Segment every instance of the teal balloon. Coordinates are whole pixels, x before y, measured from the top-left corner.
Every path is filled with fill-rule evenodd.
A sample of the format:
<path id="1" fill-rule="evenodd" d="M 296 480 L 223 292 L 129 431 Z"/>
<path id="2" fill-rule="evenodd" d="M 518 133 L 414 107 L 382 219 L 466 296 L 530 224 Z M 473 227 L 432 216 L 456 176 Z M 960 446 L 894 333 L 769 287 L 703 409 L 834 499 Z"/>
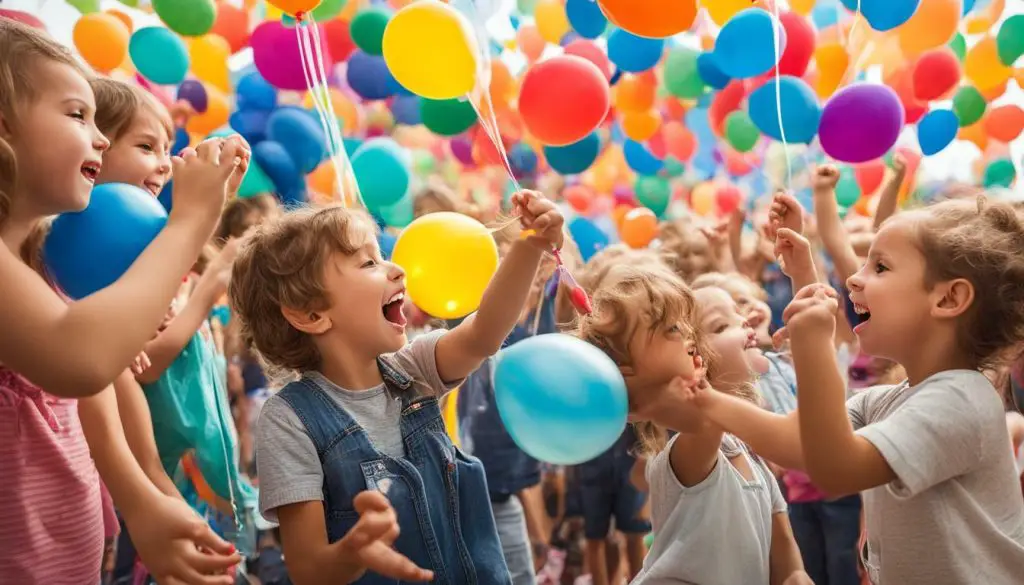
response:
<path id="1" fill-rule="evenodd" d="M 351 161 L 353 170 L 366 207 L 373 211 L 395 204 L 405 197 L 409 189 L 410 181 L 409 157 L 407 152 L 390 138 L 375 138 L 364 143 L 356 152 Z"/>
<path id="2" fill-rule="evenodd" d="M 664 178 L 656 176 L 638 176 L 634 189 L 635 195 L 639 203 L 650 209 L 659 217 L 663 215 L 667 209 L 671 199 L 671 187 L 669 181 Z"/>
<path id="3" fill-rule="evenodd" d="M 1024 55 L 1024 14 L 1015 14 L 1005 20 L 1002 24 L 996 37 L 997 49 L 999 57 L 1003 64 L 1007 66 L 1012 66 L 1021 55 Z"/>
<path id="4" fill-rule="evenodd" d="M 392 205 L 379 208 L 377 213 L 387 226 L 398 228 L 403 228 L 409 225 L 414 219 L 414 198 L 411 193 L 405 194 L 407 195 Z"/>
<path id="5" fill-rule="evenodd" d="M 1001 159 L 991 162 L 984 171 L 983 185 L 985 188 L 1002 187 L 1008 188 L 1012 186 L 1016 175 L 1016 171 L 1012 162 L 1008 159 Z"/>
<path id="6" fill-rule="evenodd" d="M 346 5 L 348 0 L 324 0 L 312 11 L 312 15 L 315 21 L 322 22 L 335 18 Z"/>
<path id="7" fill-rule="evenodd" d="M 855 175 L 854 170 L 850 167 L 844 167 L 840 169 L 840 175 L 835 190 L 837 202 L 839 206 L 846 208 L 850 207 L 856 203 L 861 197 L 861 189 Z"/>
<path id="8" fill-rule="evenodd" d="M 381 7 L 369 7 L 358 12 L 353 18 L 350 24 L 350 35 L 355 45 L 368 55 L 382 56 L 382 42 L 384 31 L 392 14 L 388 9 Z"/>
<path id="9" fill-rule="evenodd" d="M 685 170 L 684 164 L 674 157 L 669 154 L 664 161 L 664 165 L 662 171 L 658 174 L 671 178 L 675 178 L 684 174 Z"/>
<path id="10" fill-rule="evenodd" d="M 273 182 L 256 162 L 255 160 L 250 160 L 248 170 L 243 178 L 239 188 L 238 195 L 241 198 L 247 198 L 262 194 L 273 193 L 276 189 Z"/>
<path id="11" fill-rule="evenodd" d="M 152 0 L 153 9 L 170 30 L 184 36 L 199 36 L 205 34 L 211 30 L 215 22 L 217 12 L 214 0 Z"/>
<path id="12" fill-rule="evenodd" d="M 159 26 L 152 26 L 136 30 L 131 37 L 129 45 L 129 52 L 132 62 L 138 73 L 150 81 L 160 85 L 177 85 L 183 81 L 190 67 L 190 60 L 187 47 L 181 38 L 166 28 Z"/>
<path id="13" fill-rule="evenodd" d="M 574 465 L 593 459 L 610 448 L 626 428 L 628 405 L 625 381 L 617 365 L 602 351 L 595 346 L 575 337 L 563 334 L 546 334 L 525 339 L 501 351 L 494 359 L 493 382 L 496 406 L 502 421 L 510 436 L 523 451 L 538 460 L 560 465 Z"/>
<path id="14" fill-rule="evenodd" d="M 664 86 L 669 93 L 676 97 L 690 99 L 698 98 L 705 93 L 707 87 L 698 70 L 698 59 L 700 52 L 686 47 L 678 46 L 669 50 L 664 66 Z"/>
<path id="15" fill-rule="evenodd" d="M 422 98 L 419 105 L 421 123 L 433 133 L 443 136 L 455 136 L 469 129 L 477 121 L 477 115 L 471 103 L 467 100 L 452 99 L 446 100 L 434 100 Z"/>
<path id="16" fill-rule="evenodd" d="M 760 133 L 747 112 L 742 110 L 737 110 L 730 113 L 725 120 L 725 132 L 726 138 L 730 145 L 737 151 L 741 153 L 746 153 L 753 149 L 760 137 Z"/>

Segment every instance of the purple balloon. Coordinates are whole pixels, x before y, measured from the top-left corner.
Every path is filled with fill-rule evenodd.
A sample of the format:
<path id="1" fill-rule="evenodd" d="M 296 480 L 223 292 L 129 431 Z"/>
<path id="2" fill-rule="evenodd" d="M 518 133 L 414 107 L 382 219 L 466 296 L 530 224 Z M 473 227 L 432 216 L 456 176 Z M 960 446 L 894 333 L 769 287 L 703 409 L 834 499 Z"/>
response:
<path id="1" fill-rule="evenodd" d="M 385 99 L 394 95 L 397 91 L 397 84 L 390 72 L 383 57 L 369 54 L 357 49 L 350 55 L 347 63 L 346 78 L 351 89 L 362 98 L 369 101 Z"/>
<path id="2" fill-rule="evenodd" d="M 459 136 L 451 139 L 449 144 L 452 154 L 461 164 L 468 165 L 473 165 L 474 163 L 472 152 L 472 143 L 466 136 Z"/>
<path id="3" fill-rule="evenodd" d="M 207 111 L 208 105 L 208 98 L 207 93 L 203 85 L 198 80 L 186 79 L 179 85 L 177 96 L 178 99 L 187 101 L 196 112 L 201 114 Z"/>
<path id="4" fill-rule="evenodd" d="M 255 67 L 266 81 L 278 89 L 301 91 L 308 89 L 299 48 L 299 44 L 294 28 L 286 27 L 278 21 L 265 21 L 253 31 L 250 42 L 252 48 Z M 321 44 L 324 70 L 330 72 L 334 63 L 326 45 Z M 320 31 L 321 38 L 326 38 L 322 27 Z"/>
<path id="5" fill-rule="evenodd" d="M 417 96 L 404 96 L 398 95 L 392 102 L 390 107 L 396 123 L 407 125 L 416 125 L 421 123 L 419 106 L 420 98 Z"/>
<path id="6" fill-rule="evenodd" d="M 904 110 L 896 93 L 889 86 L 857 83 L 848 86 L 835 93 L 825 106 L 822 113 L 819 131 L 819 138 L 823 151 L 835 160 L 848 163 L 862 163 L 881 157 L 895 144 L 904 124 Z"/>

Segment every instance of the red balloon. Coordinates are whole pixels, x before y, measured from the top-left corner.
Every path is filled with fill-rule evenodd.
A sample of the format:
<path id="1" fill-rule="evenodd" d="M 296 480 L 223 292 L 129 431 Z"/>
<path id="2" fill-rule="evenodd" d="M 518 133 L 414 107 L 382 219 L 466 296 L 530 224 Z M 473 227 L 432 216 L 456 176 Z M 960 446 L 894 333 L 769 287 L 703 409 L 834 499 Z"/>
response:
<path id="1" fill-rule="evenodd" d="M 591 40 L 581 38 L 573 41 L 566 45 L 564 49 L 565 55 L 574 55 L 588 60 L 595 64 L 602 72 L 607 80 L 610 80 L 612 76 L 612 68 L 609 60 L 605 52 Z"/>
<path id="2" fill-rule="evenodd" d="M 854 167 L 855 178 L 862 192 L 866 196 L 872 194 L 879 188 L 884 178 L 885 172 L 885 163 L 879 159 L 859 164 Z"/>
<path id="3" fill-rule="evenodd" d="M 780 14 L 779 19 L 786 33 L 786 45 L 778 64 L 778 70 L 781 75 L 790 75 L 798 77 L 802 77 L 806 71 L 816 46 L 815 31 L 806 18 L 794 12 L 787 11 Z"/>
<path id="4" fill-rule="evenodd" d="M 350 30 L 350 23 L 343 20 L 335 19 L 322 23 L 325 34 L 328 51 L 334 59 L 338 62 L 346 61 L 356 47 L 351 37 Z"/>
<path id="5" fill-rule="evenodd" d="M 6 18 L 23 23 L 23 24 L 43 30 L 46 30 L 44 23 L 34 15 L 22 11 L 6 9 L 0 9 L 0 18 Z"/>
<path id="6" fill-rule="evenodd" d="M 735 185 L 727 184 L 722 186 L 717 190 L 715 202 L 718 214 L 722 216 L 731 214 L 738 208 L 743 198 L 741 191 Z"/>
<path id="7" fill-rule="evenodd" d="M 914 95 L 914 89 L 913 70 L 912 66 L 908 66 L 893 74 L 886 83 L 896 92 L 905 111 L 905 124 L 909 125 L 914 124 L 923 117 L 928 110 L 927 102 L 923 102 L 917 99 Z"/>
<path id="8" fill-rule="evenodd" d="M 956 87 L 961 77 L 961 65 L 953 51 L 946 46 L 926 52 L 920 56 L 913 68 L 912 78 L 913 82 L 913 94 L 916 99 L 923 101 L 929 101 L 941 98 Z"/>
<path id="9" fill-rule="evenodd" d="M 562 55 L 536 63 L 529 68 L 523 79 L 519 100 L 519 110 L 528 131 L 543 144 L 554 146 L 564 146 L 579 141 L 600 125 L 605 118 L 610 106 L 609 85 L 600 69 L 591 62 L 581 57 L 570 55 Z"/>
<path id="10" fill-rule="evenodd" d="M 593 192 L 587 187 L 583 185 L 574 185 L 566 188 L 563 192 L 563 197 L 576 212 L 585 213 L 590 209 L 593 198 Z"/>
<path id="11" fill-rule="evenodd" d="M 239 8 L 227 3 L 220 3 L 217 7 L 217 16 L 211 32 L 222 37 L 228 42 L 232 55 L 248 45 L 250 36 L 249 29 L 249 17 L 247 9 Z"/>
<path id="12" fill-rule="evenodd" d="M 713 130 L 718 136 L 722 136 L 724 127 L 725 119 L 730 113 L 738 109 L 741 103 L 747 95 L 747 90 L 743 81 L 738 80 L 734 80 L 716 94 L 711 103 L 708 111 L 710 124 Z"/>

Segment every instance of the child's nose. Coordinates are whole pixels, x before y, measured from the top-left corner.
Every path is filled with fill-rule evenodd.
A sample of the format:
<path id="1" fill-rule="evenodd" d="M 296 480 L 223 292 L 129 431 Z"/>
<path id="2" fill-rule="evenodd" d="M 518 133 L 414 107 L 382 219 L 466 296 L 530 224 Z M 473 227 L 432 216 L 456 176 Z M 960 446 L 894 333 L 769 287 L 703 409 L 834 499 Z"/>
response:
<path id="1" fill-rule="evenodd" d="M 389 270 L 388 277 L 390 280 L 397 281 L 401 280 L 405 277 L 405 273 L 403 268 L 398 265 L 393 263 L 389 263 Z"/>

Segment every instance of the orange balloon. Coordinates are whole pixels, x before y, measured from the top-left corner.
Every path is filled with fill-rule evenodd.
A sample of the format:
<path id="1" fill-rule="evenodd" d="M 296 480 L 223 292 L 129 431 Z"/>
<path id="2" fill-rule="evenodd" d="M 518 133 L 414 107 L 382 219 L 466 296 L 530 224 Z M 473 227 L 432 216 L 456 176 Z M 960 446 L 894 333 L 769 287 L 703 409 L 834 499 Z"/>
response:
<path id="1" fill-rule="evenodd" d="M 590 209 L 593 198 L 593 192 L 587 187 L 583 185 L 574 185 L 566 188 L 563 192 L 563 197 L 576 212 L 585 213 Z"/>
<path id="2" fill-rule="evenodd" d="M 961 14 L 962 8 L 961 0 L 928 0 L 920 4 L 916 12 L 903 24 L 896 29 L 899 37 L 900 46 L 905 54 L 909 56 L 919 54 L 925 51 L 945 44 L 955 35 Z"/>
<path id="3" fill-rule="evenodd" d="M 621 233 L 623 222 L 627 213 L 634 208 L 633 206 L 623 203 L 615 205 L 611 212 L 611 215 L 617 229 Z"/>
<path id="4" fill-rule="evenodd" d="M 208 99 L 208 106 L 205 112 L 191 117 L 187 123 L 186 128 L 189 133 L 205 136 L 227 124 L 230 116 L 230 106 L 227 96 L 216 87 L 209 83 L 203 83 Z"/>
<path id="5" fill-rule="evenodd" d="M 130 35 L 134 30 L 134 25 L 132 20 L 130 16 L 118 10 L 114 9 L 110 9 L 105 12 L 119 19 L 126 27 Z"/>
<path id="6" fill-rule="evenodd" d="M 957 138 L 961 140 L 973 142 L 983 153 L 988 143 L 989 139 L 985 129 L 983 120 L 970 126 L 961 128 L 958 132 Z"/>
<path id="7" fill-rule="evenodd" d="M 664 124 L 662 130 L 662 135 L 667 153 L 681 162 L 686 162 L 690 160 L 696 151 L 697 145 L 696 139 L 692 132 L 681 122 L 673 120 Z"/>
<path id="8" fill-rule="evenodd" d="M 360 112 L 357 105 L 338 89 L 334 88 L 328 88 L 328 99 L 331 105 L 331 109 L 335 117 L 339 119 L 339 124 L 346 135 L 354 133 L 361 125 L 361 119 Z M 313 100 L 311 92 L 308 92 L 303 99 L 303 107 L 309 109 L 313 109 Z"/>
<path id="9" fill-rule="evenodd" d="M 995 38 L 991 36 L 986 36 L 969 49 L 965 58 L 965 75 L 981 91 L 998 87 L 1005 84 L 1011 76 L 1012 69 L 1004 65 L 999 56 Z"/>
<path id="10" fill-rule="evenodd" d="M 613 88 L 614 105 L 618 110 L 629 111 L 645 111 L 654 107 L 656 97 L 657 81 L 653 71 L 639 74 L 624 74 Z"/>
<path id="11" fill-rule="evenodd" d="M 247 11 L 226 2 L 219 2 L 217 6 L 217 13 L 216 20 L 210 32 L 224 38 L 228 43 L 232 54 L 241 50 L 248 45 L 250 36 L 249 29 L 249 17 Z"/>
<path id="12" fill-rule="evenodd" d="M 516 83 L 507 66 L 499 59 L 492 59 L 490 63 L 491 76 L 489 93 L 492 101 L 497 108 L 499 104 L 506 105 L 515 96 L 516 88 Z"/>
<path id="13" fill-rule="evenodd" d="M 620 236 L 623 242 L 635 249 L 645 248 L 657 236 L 658 228 L 658 221 L 653 211 L 645 207 L 638 207 L 630 210 L 624 215 L 620 231 Z"/>
<path id="14" fill-rule="evenodd" d="M 677 120 L 682 120 L 689 108 L 684 102 L 677 98 L 669 96 L 665 98 L 664 102 L 665 112 L 668 119 Z"/>
<path id="15" fill-rule="evenodd" d="M 319 165 L 313 172 L 308 175 L 307 182 L 310 189 L 321 194 L 329 198 L 335 191 L 336 179 L 336 170 L 332 160 L 327 160 Z"/>
<path id="16" fill-rule="evenodd" d="M 990 102 L 1000 97 L 1006 93 L 1009 80 L 1004 80 L 1001 84 L 985 90 L 979 90 L 986 102 Z"/>
<path id="17" fill-rule="evenodd" d="M 987 7 L 980 12 L 974 11 L 968 16 L 965 22 L 965 32 L 970 35 L 976 35 L 983 34 L 993 29 L 996 22 L 1000 19 L 1005 7 L 1005 0 L 993 0 Z"/>
<path id="18" fill-rule="evenodd" d="M 102 73 L 107 73 L 116 68 L 127 58 L 130 35 L 128 28 L 118 17 L 108 13 L 97 12 L 83 15 L 76 21 L 73 31 L 73 41 L 83 59 L 92 67 Z"/>
<path id="19" fill-rule="evenodd" d="M 831 96 L 839 87 L 850 65 L 849 53 L 841 43 L 829 43 L 816 47 L 814 54 L 814 59 L 817 66 L 817 81 L 815 88 L 819 97 L 826 98 Z"/>
<path id="20" fill-rule="evenodd" d="M 697 0 L 598 0 L 598 4 L 609 21 L 621 28 L 638 36 L 652 38 L 666 38 L 685 31 L 694 23 L 698 10 Z"/>
<path id="21" fill-rule="evenodd" d="M 627 137 L 638 142 L 642 142 L 647 140 L 654 136 L 657 132 L 661 124 L 661 116 L 658 111 L 653 109 L 645 112 L 625 112 L 621 120 L 622 128 Z"/>
<path id="22" fill-rule="evenodd" d="M 545 48 L 545 42 L 543 38 L 535 25 L 529 24 L 524 24 L 518 30 L 516 36 L 519 49 L 527 58 L 529 62 L 533 62 L 539 59 Z"/>
<path id="23" fill-rule="evenodd" d="M 1024 110 L 1016 104 L 1006 104 L 988 110 L 982 122 L 986 132 L 992 139 L 1007 143 L 1011 142 L 1018 138 L 1024 130 Z"/>
<path id="24" fill-rule="evenodd" d="M 697 185 L 691 190 L 689 203 L 692 210 L 699 215 L 706 216 L 712 213 L 715 207 L 715 197 L 717 190 L 716 186 L 711 180 Z"/>

